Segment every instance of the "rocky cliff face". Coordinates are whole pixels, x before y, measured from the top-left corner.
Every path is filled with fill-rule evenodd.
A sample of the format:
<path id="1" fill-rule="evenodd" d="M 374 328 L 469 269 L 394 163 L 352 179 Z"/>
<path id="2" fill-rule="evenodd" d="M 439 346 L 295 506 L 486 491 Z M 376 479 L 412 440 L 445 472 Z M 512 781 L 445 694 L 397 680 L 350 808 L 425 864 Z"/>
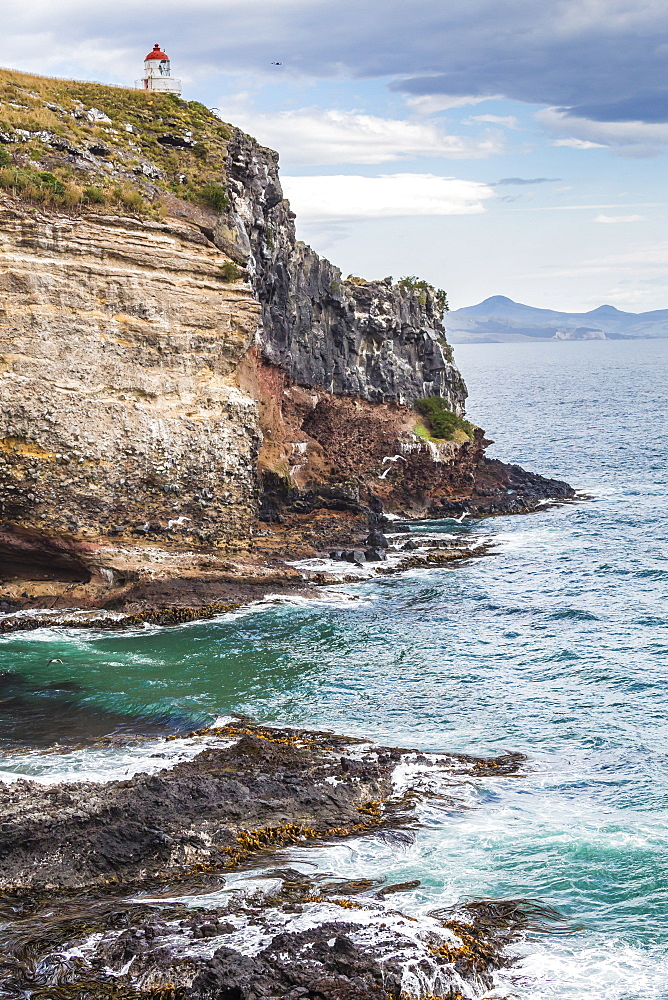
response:
<path id="1" fill-rule="evenodd" d="M 4 558 L 20 575 L 43 575 L 70 565 L 73 579 L 86 577 L 85 543 L 128 531 L 135 538 L 171 534 L 202 542 L 247 540 L 256 509 L 255 467 L 259 442 L 255 401 L 236 387 L 236 370 L 255 337 L 259 308 L 249 287 L 224 283 L 220 275 L 221 254 L 196 231 L 183 225 L 95 215 L 65 217 L 35 210 L 7 198 L 0 209 L 0 267 L 3 308 L 0 336 L 2 363 L 2 427 L 0 441 L 0 481 L 5 538 Z M 43 562 L 29 540 L 41 536 L 81 542 L 79 557 L 66 546 L 60 559 L 50 550 Z M 106 563 L 107 579 L 123 573 L 122 558 Z"/>
<path id="2" fill-rule="evenodd" d="M 247 269 L 261 307 L 253 364 L 253 393 L 259 400 L 263 443 L 260 454 L 260 470 L 279 476 L 281 493 L 287 483 L 304 490 L 335 482 L 356 500 L 378 493 L 387 503 L 425 510 L 430 488 L 422 466 L 431 468 L 432 488 L 471 487 L 471 457 L 482 455 L 481 440 L 428 444 L 414 433 L 419 420 L 411 405 L 417 398 L 442 396 L 452 411 L 463 415 L 467 389 L 453 361 L 442 320 L 443 308 L 437 292 L 428 286 L 415 288 L 388 280 L 368 281 L 357 278 L 344 279 L 340 270 L 295 238 L 294 215 L 282 197 L 276 156 L 236 130 L 229 140 L 226 173 L 231 204 L 212 232 L 215 243 Z M 382 461 L 399 453 L 403 454 L 402 465 L 388 468 Z"/>
<path id="3" fill-rule="evenodd" d="M 257 341 L 265 360 L 282 368 L 292 383 L 379 403 L 393 402 L 409 404 L 417 398 L 432 395 L 444 396 L 454 411 L 463 413 L 466 390 L 461 376 L 453 363 L 442 320 L 443 310 L 433 289 L 410 290 L 387 279 L 383 281 L 343 280 L 341 270 L 295 239 L 294 216 L 282 197 L 276 153 L 259 146 L 238 130 L 229 141 L 226 175 L 232 205 L 214 232 L 214 239 L 221 248 L 250 269 L 252 282 L 263 310 Z"/>
<path id="4" fill-rule="evenodd" d="M 362 513 L 381 504 L 416 514 L 472 496 L 483 457 L 483 435 L 458 434 L 453 441 L 432 441 L 411 404 L 422 396 L 441 396 L 454 413 L 463 415 L 466 390 L 445 339 L 440 296 L 428 286 L 350 278 L 295 239 L 294 219 L 279 183 L 277 156 L 199 105 L 137 92 L 0 73 L 0 498 L 0 556 L 5 593 L 13 599 L 56 594 L 58 601 L 110 600 L 134 580 L 219 577 L 229 553 L 252 548 L 263 483 L 262 517 L 270 521 L 322 508 Z M 256 555 L 258 574 L 266 573 L 265 556 Z"/>

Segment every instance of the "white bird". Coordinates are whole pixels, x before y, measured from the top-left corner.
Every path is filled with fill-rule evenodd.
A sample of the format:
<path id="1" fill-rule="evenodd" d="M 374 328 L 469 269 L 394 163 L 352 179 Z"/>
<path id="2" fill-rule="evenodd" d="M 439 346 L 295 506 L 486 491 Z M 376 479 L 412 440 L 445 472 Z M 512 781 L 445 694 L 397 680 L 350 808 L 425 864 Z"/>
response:
<path id="1" fill-rule="evenodd" d="M 457 523 L 462 523 L 463 520 L 471 513 L 466 510 L 458 518 L 454 517 L 446 518 L 453 521 Z"/>
<path id="2" fill-rule="evenodd" d="M 395 462 L 400 459 L 405 462 L 407 461 L 405 457 L 401 455 L 396 455 L 392 457 L 386 456 L 382 459 L 382 463 L 389 462 Z M 379 479 L 385 479 L 391 468 L 391 466 L 388 466 L 383 473 L 379 474 Z"/>
<path id="3" fill-rule="evenodd" d="M 170 529 L 174 526 L 181 526 L 187 521 L 192 520 L 188 517 L 184 516 L 181 516 L 176 519 L 170 519 L 168 522 L 168 529 Z"/>

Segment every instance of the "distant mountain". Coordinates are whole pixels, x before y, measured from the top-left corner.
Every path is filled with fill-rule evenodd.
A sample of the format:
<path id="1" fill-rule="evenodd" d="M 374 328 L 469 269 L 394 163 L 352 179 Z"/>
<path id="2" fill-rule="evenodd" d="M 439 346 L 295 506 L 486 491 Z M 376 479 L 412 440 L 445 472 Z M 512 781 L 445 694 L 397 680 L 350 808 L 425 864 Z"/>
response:
<path id="1" fill-rule="evenodd" d="M 450 312 L 446 317 L 447 338 L 453 343 L 491 343 L 524 341 L 634 339 L 668 338 L 668 309 L 635 314 L 621 311 L 610 305 L 604 305 L 585 313 L 571 313 L 531 307 L 514 301 L 504 296 L 498 295 L 486 299 L 479 304 Z"/>

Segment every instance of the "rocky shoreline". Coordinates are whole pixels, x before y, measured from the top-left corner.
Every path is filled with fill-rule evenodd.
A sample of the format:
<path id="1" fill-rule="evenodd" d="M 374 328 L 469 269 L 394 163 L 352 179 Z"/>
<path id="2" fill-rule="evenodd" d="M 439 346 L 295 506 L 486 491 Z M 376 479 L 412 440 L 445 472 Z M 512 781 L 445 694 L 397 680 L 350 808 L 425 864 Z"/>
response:
<path id="1" fill-rule="evenodd" d="M 210 618 L 271 596 L 314 595 L 319 587 L 360 581 L 350 568 L 364 566 L 368 575 L 391 575 L 407 569 L 434 567 L 483 555 L 490 551 L 489 543 L 477 539 L 474 543 L 460 537 L 434 539 L 411 534 L 412 512 L 388 519 L 378 499 L 370 496 L 367 503 L 352 499 L 342 490 L 330 488 L 311 491 L 265 492 L 251 549 L 236 555 L 208 552 L 177 571 L 131 580 L 111 590 L 104 584 L 57 588 L 52 582 L 21 582 L 0 594 L 0 634 L 52 625 L 117 629 L 147 624 L 169 625 Z M 486 458 L 477 492 L 467 498 L 438 501 L 428 512 L 428 519 L 474 519 L 535 512 L 547 506 L 583 500 L 570 485 Z"/>
<path id="2" fill-rule="evenodd" d="M 192 759 L 154 773 L 106 783 L 66 783 L 46 787 L 27 780 L 0 787 L 2 838 L 0 845 L 0 913 L 5 921 L 0 993 L 5 997 L 117 998 L 221 998 L 251 1000 L 273 996 L 327 1000 L 399 999 L 406 996 L 474 997 L 492 985 L 493 971 L 510 962 L 507 947 L 529 928 L 540 928 L 557 916 L 547 908 L 522 900 L 477 901 L 419 919 L 401 910 L 401 894 L 417 889 L 419 882 L 383 886 L 372 879 L 343 880 L 280 854 L 288 845 L 303 850 L 357 835 L 389 838 L 400 851 L 415 834 L 415 805 L 426 795 L 450 809 L 465 808 L 461 789 L 481 779 L 522 775 L 527 760 L 519 753 L 482 759 L 460 754 L 426 754 L 325 733 L 264 727 L 239 716 L 222 728 L 190 734 L 205 747 Z"/>

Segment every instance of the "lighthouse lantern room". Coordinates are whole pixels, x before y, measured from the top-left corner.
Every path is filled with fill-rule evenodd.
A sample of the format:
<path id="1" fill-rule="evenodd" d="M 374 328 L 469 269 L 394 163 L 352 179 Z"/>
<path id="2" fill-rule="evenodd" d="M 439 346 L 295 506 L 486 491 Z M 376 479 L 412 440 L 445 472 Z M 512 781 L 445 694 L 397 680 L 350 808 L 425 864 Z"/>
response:
<path id="1" fill-rule="evenodd" d="M 181 91 L 181 81 L 171 77 L 170 60 L 166 53 L 161 50 L 160 46 L 156 43 L 153 49 L 146 57 L 144 63 L 144 72 L 143 77 L 135 82 L 136 89 L 165 92 L 180 95 Z"/>

